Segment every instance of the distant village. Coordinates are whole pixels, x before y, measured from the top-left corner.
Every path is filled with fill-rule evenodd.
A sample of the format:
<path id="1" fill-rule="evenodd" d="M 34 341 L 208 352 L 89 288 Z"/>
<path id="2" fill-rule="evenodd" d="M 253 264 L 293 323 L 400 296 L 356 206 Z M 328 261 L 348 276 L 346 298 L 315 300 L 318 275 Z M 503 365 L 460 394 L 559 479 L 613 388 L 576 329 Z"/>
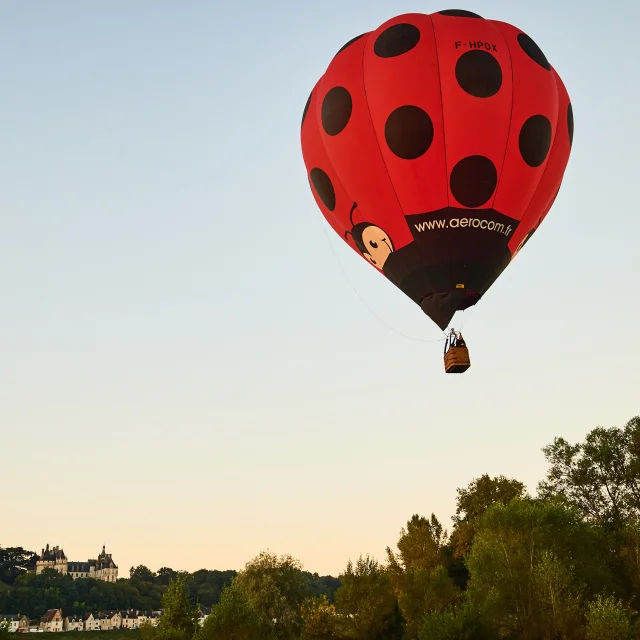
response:
<path id="1" fill-rule="evenodd" d="M 126 629 L 137 629 L 145 623 L 156 627 L 163 610 L 149 612 L 135 611 L 106 611 L 95 614 L 87 613 L 82 616 L 65 616 L 62 609 L 50 609 L 38 621 L 32 621 L 26 616 L 18 614 L 0 614 L 1 621 L 9 623 L 9 631 L 19 633 L 83 631 L 106 631 Z M 200 605 L 200 615 L 199 622 L 201 626 L 210 612 L 208 608 Z"/>
<path id="2" fill-rule="evenodd" d="M 0 612 L 0 621 L 9 623 L 9 631 L 18 633 L 84 631 L 107 631 L 125 629 L 137 629 L 144 624 L 157 625 L 163 610 L 149 612 L 134 610 L 120 611 L 88 612 L 81 616 L 75 615 L 67 615 L 60 609 L 50 609 L 38 620 L 32 620 L 27 616 L 16 613 L 6 614 Z M 64 575 L 70 575 L 74 580 L 89 578 L 115 583 L 118 577 L 118 567 L 114 562 L 111 554 L 107 554 L 104 546 L 97 558 L 82 562 L 69 561 L 61 548 L 47 545 L 37 558 L 35 572 L 38 576 L 46 569 L 53 569 Z M 200 624 L 202 624 L 211 611 L 207 607 L 200 606 Z"/>

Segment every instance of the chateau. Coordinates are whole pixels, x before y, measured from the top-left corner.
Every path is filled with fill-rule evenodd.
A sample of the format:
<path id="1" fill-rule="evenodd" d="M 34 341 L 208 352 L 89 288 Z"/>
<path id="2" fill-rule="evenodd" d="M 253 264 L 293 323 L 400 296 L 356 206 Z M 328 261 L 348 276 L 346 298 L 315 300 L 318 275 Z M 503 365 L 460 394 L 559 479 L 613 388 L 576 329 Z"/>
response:
<path id="1" fill-rule="evenodd" d="M 43 550 L 36 563 L 36 574 L 40 574 L 45 569 L 54 569 L 64 575 L 70 575 L 74 580 L 80 578 L 91 578 L 111 582 L 115 582 L 118 577 L 118 569 L 113 560 L 111 554 L 107 554 L 104 545 L 97 559 L 90 559 L 86 562 L 69 562 L 67 559 L 63 550 L 57 546 L 50 549 L 48 544 Z"/>

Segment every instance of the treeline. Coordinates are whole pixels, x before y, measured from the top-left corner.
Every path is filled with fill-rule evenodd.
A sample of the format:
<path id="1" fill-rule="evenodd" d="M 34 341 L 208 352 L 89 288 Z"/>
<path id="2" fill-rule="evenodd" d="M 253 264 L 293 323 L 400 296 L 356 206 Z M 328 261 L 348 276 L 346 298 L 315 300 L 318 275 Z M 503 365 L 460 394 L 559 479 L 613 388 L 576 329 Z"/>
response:
<path id="1" fill-rule="evenodd" d="M 517 479 L 484 475 L 458 491 L 452 530 L 448 533 L 435 516 L 414 515 L 400 531 L 395 550 L 389 547 L 381 561 L 366 554 L 346 565 L 333 599 L 316 587 L 297 559 L 263 552 L 222 585 L 219 599 L 201 629 L 196 624 L 196 601 L 190 575 L 166 576 L 170 583 L 162 597 L 163 615 L 157 629 L 145 628 L 141 640 L 562 640 L 630 640 L 640 637 L 640 454 L 640 416 L 621 428 L 596 428 L 580 444 L 558 438 L 543 450 L 549 468 L 533 497 Z M 15 579 L 14 591 L 20 581 L 31 578 L 23 575 Z M 157 588 L 159 576 L 146 583 Z M 130 586 L 143 578 L 131 575 Z"/>
<path id="2" fill-rule="evenodd" d="M 120 579 L 113 583 L 88 578 L 74 580 L 69 576 L 64 576 L 53 569 L 48 569 L 37 575 L 26 570 L 35 567 L 35 554 L 20 548 L 0 548 L 0 613 L 23 613 L 36 620 L 49 609 L 62 608 L 65 615 L 112 610 L 134 610 L 151 611 L 160 609 L 162 598 L 170 582 L 179 576 L 183 577 L 191 600 L 209 608 L 218 602 L 223 587 L 230 584 L 237 572 L 233 570 L 221 571 L 203 569 L 193 573 L 181 572 L 165 567 L 154 573 L 143 564 L 131 569 L 129 579 Z M 332 601 L 339 582 L 337 578 L 304 572 L 304 578 L 315 595 L 326 594 Z"/>
<path id="3" fill-rule="evenodd" d="M 450 534 L 435 517 L 413 516 L 400 532 L 395 551 L 388 547 L 383 561 L 365 555 L 346 565 L 333 604 L 326 597 L 310 595 L 300 563 L 291 557 L 263 553 L 248 563 L 222 591 L 220 599 L 200 631 L 194 627 L 186 587 L 173 582 L 171 602 L 182 614 L 164 618 L 158 629 L 141 632 L 142 640 L 466 640 L 630 640 L 640 637 L 638 610 L 640 606 L 640 417 L 633 418 L 624 428 L 597 428 L 589 433 L 584 442 L 572 444 L 559 437 L 543 450 L 549 466 L 545 479 L 538 484 L 536 496 L 530 496 L 518 479 L 483 476 L 458 491 L 456 513 Z"/>

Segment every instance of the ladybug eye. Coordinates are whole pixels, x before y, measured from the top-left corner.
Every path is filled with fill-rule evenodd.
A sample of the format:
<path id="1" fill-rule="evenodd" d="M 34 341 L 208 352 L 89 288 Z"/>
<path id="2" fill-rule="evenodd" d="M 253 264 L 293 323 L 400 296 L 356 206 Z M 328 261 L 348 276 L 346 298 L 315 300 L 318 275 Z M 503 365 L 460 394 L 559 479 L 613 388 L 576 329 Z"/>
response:
<path id="1" fill-rule="evenodd" d="M 376 242 L 372 241 L 369 242 L 369 243 L 371 247 L 376 248 L 378 248 L 378 244 Z"/>

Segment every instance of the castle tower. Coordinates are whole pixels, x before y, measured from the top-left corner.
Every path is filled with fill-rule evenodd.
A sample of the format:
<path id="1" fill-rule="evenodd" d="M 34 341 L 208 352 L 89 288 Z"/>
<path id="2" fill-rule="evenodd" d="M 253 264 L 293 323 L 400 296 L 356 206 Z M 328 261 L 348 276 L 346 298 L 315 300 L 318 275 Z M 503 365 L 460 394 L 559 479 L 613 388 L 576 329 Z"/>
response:
<path id="1" fill-rule="evenodd" d="M 45 549 L 42 549 L 42 553 L 36 562 L 36 576 L 46 569 L 54 569 L 63 575 L 67 575 L 68 566 L 68 562 L 63 550 L 57 546 L 50 548 L 48 543 Z"/>

